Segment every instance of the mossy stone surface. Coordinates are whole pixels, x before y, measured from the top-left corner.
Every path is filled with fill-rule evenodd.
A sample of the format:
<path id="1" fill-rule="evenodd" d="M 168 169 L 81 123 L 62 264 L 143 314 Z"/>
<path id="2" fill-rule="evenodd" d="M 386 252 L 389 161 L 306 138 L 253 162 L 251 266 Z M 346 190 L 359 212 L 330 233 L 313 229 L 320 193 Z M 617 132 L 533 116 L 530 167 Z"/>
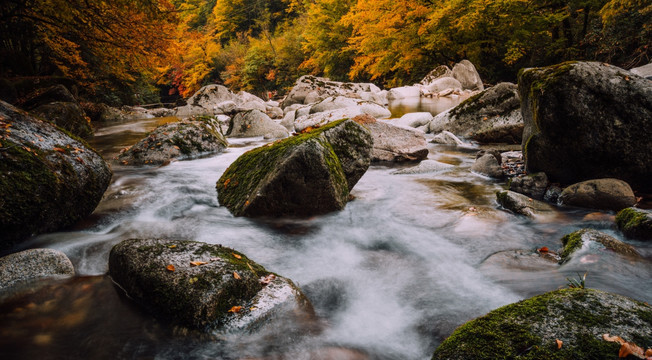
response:
<path id="1" fill-rule="evenodd" d="M 370 135 L 363 127 L 350 120 L 340 120 L 307 133 L 254 149 L 240 156 L 225 172 L 216 184 L 220 205 L 226 206 L 235 216 L 308 216 L 342 209 L 348 200 L 349 191 L 367 169 L 369 165 L 372 142 Z"/>
<path id="2" fill-rule="evenodd" d="M 623 232 L 624 235 L 630 238 L 646 241 L 652 240 L 652 211 L 630 207 L 622 210 L 616 215 L 616 223 L 619 230 Z"/>
<path id="3" fill-rule="evenodd" d="M 649 148 L 649 139 L 652 135 L 652 86 L 648 80 L 636 76 L 620 68 L 597 62 L 569 62 L 547 67 L 524 69 L 519 74 L 519 89 L 524 126 L 522 147 L 528 173 L 545 172 L 551 181 L 568 184 L 591 179 L 616 178 L 626 181 L 635 189 L 644 191 L 652 189 L 649 179 L 652 174 L 652 152 Z"/>
<path id="4" fill-rule="evenodd" d="M 8 248 L 34 234 L 58 230 L 71 225 L 92 212 L 99 202 L 111 179 L 112 174 L 106 162 L 93 150 L 87 147 L 83 141 L 70 136 L 50 123 L 42 121 L 4 102 L 0 103 L 0 248 Z"/>
<path id="5" fill-rule="evenodd" d="M 617 359 L 620 345 L 602 340 L 602 335 L 606 333 L 619 336 L 629 341 L 637 341 L 638 346 L 649 347 L 652 343 L 652 309 L 649 305 L 618 295 L 591 289 L 564 289 L 547 293 L 499 308 L 477 319 L 470 321 L 456 329 L 434 352 L 433 359 L 533 359 L 592 359 Z M 557 338 L 563 342 L 563 346 L 559 350 L 556 343 Z"/>
<path id="6" fill-rule="evenodd" d="M 625 256 L 632 258 L 641 258 L 640 254 L 631 246 L 605 233 L 592 229 L 582 229 L 566 235 L 561 240 L 563 248 L 560 254 L 561 259 L 561 263 L 567 262 L 572 255 L 586 244 L 590 242 L 598 243 L 606 248 L 619 254 Z"/>

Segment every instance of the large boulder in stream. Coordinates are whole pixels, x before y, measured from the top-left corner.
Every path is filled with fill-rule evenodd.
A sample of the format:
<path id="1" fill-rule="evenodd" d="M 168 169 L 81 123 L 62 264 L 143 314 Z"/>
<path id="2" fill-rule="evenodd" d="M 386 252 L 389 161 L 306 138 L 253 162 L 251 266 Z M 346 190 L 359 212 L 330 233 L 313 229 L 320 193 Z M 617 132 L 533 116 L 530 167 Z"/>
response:
<path id="1" fill-rule="evenodd" d="M 227 207 L 235 216 L 309 216 L 343 209 L 349 197 L 349 192 L 366 171 L 370 163 L 370 157 L 373 140 L 368 131 L 356 122 L 349 120 L 340 120 L 306 133 L 254 149 L 240 156 L 224 173 L 217 183 L 218 199 L 220 204 Z"/>
<path id="2" fill-rule="evenodd" d="M 47 121 L 51 122 L 77 136 L 84 138 L 89 138 L 93 136 L 93 131 L 90 124 L 90 118 L 86 116 L 85 112 L 74 97 L 64 85 L 57 85 L 51 87 L 39 90 L 29 95 L 21 105 L 24 109 L 35 115 L 40 117 Z"/>
<path id="3" fill-rule="evenodd" d="M 617 359 L 621 343 L 605 341 L 604 335 L 618 336 L 627 341 L 636 342 L 640 347 L 652 344 L 652 306 L 620 295 L 592 289 L 573 288 L 554 291 L 496 309 L 459 327 L 434 352 L 433 360 L 492 359 L 570 359 L 578 360 Z"/>
<path id="4" fill-rule="evenodd" d="M 263 321 L 269 321 L 275 317 L 297 316 L 301 313 L 306 316 L 313 316 L 312 306 L 302 293 L 289 279 L 273 274 L 238 251 L 221 246 L 192 241 L 152 239 L 130 239 L 120 243 L 111 250 L 109 258 L 109 273 L 112 278 L 128 296 L 153 314 L 190 328 L 202 330 L 253 330 Z"/>
<path id="5" fill-rule="evenodd" d="M 446 130 L 463 137 L 475 140 L 482 143 L 520 143 L 524 125 L 520 109 L 520 98 L 515 84 L 507 83 L 500 83 L 464 101 L 454 108 L 439 114 L 430 122 L 429 129 L 433 134 Z"/>
<path id="6" fill-rule="evenodd" d="M 418 161 L 426 159 L 429 152 L 425 138 L 422 132 L 408 128 L 401 127 L 392 125 L 382 121 L 377 121 L 373 118 L 367 115 L 356 116 L 355 120 L 363 122 L 365 127 L 370 131 L 373 137 L 373 141 L 372 162 L 395 162 Z"/>
<path id="7" fill-rule="evenodd" d="M 272 120 L 268 115 L 261 111 L 255 109 L 236 114 L 231 120 L 226 135 L 230 137 L 254 137 L 277 133 L 283 134 L 283 136 L 274 136 L 274 138 L 279 137 L 287 137 L 288 133 L 286 128 Z"/>
<path id="8" fill-rule="evenodd" d="M 15 253 L 0 258 L 0 300 L 19 294 L 24 290 L 30 289 L 46 283 L 38 280 L 51 279 L 59 279 L 74 276 L 75 272 L 74 268 L 71 262 L 65 254 L 57 250 L 51 249 L 31 249 Z"/>
<path id="9" fill-rule="evenodd" d="M 596 179 L 580 182 L 569 186 L 563 190 L 559 197 L 558 201 L 560 204 L 587 208 L 618 211 L 631 206 L 635 205 L 637 201 L 633 191 L 627 183 L 621 180 L 610 178 L 612 179 Z"/>
<path id="10" fill-rule="evenodd" d="M 70 137 L 51 124 L 37 119 L 5 102 L 0 101 L 0 248 L 8 248 L 34 234 L 53 231 L 67 227 L 88 215 L 95 209 L 111 180 L 112 173 L 105 161 L 82 140 Z"/>
<path id="11" fill-rule="evenodd" d="M 357 83 L 332 81 L 328 78 L 324 78 L 307 75 L 298 78 L 295 84 L 281 104 L 283 108 L 296 104 L 307 104 L 316 103 L 331 96 L 341 96 L 358 99 L 373 101 L 382 104 L 387 104 L 387 96 L 385 91 L 383 91 L 375 85 L 371 83 Z"/>
<path id="12" fill-rule="evenodd" d="M 627 237 L 647 241 L 652 240 L 652 211 L 630 207 L 622 210 L 616 215 L 616 224 L 619 230 Z"/>
<path id="13" fill-rule="evenodd" d="M 626 181 L 635 189 L 643 191 L 652 191 L 652 142 L 652 82 L 625 70 L 607 64 L 595 62 L 567 62 L 554 66 L 526 69 L 519 74 L 519 89 L 525 126 L 523 136 L 522 147 L 528 173 L 544 171 L 551 181 L 568 184 L 590 179 L 605 178 L 616 178 Z"/>
<path id="14" fill-rule="evenodd" d="M 222 152 L 229 144 L 220 132 L 218 121 L 210 117 L 200 117 L 193 120 L 184 120 L 159 126 L 147 136 L 134 145 L 122 152 L 117 158 L 123 165 L 161 165 L 176 159 L 181 160 L 190 159 Z"/>

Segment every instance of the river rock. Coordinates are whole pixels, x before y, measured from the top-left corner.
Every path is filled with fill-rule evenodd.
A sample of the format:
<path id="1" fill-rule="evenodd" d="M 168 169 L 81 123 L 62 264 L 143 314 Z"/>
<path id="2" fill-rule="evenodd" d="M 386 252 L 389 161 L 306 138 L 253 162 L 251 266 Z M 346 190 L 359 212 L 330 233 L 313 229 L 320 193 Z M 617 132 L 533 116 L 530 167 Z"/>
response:
<path id="1" fill-rule="evenodd" d="M 416 112 L 412 113 L 408 113 L 404 115 L 400 118 L 395 120 L 392 120 L 392 124 L 395 125 L 416 128 L 429 124 L 433 117 L 430 112 Z"/>
<path id="2" fill-rule="evenodd" d="M 252 137 L 263 136 L 267 134 L 283 132 L 287 134 L 287 129 L 283 126 L 275 122 L 271 119 L 263 112 L 254 109 L 236 114 L 232 119 L 228 130 L 226 134 L 229 137 Z"/>
<path id="3" fill-rule="evenodd" d="M 423 89 L 432 94 L 439 94 L 445 91 L 450 90 L 456 91 L 461 91 L 463 86 L 458 80 L 452 77 L 442 77 L 432 82 Z"/>
<path id="4" fill-rule="evenodd" d="M 373 140 L 368 131 L 356 122 L 349 120 L 340 120 L 309 132 L 249 151 L 238 158 L 224 173 L 217 183 L 218 199 L 220 204 L 226 207 L 236 216 L 256 217 L 261 216 L 309 216 L 343 209 L 348 199 L 350 191 L 367 169 L 369 165 Z"/>
<path id="5" fill-rule="evenodd" d="M 109 258 L 109 275 L 133 300 L 156 316 L 162 317 L 191 328 L 203 330 L 251 330 L 255 324 L 281 310 L 288 312 L 293 310 L 312 312 L 311 306 L 301 292 L 290 280 L 270 273 L 261 266 L 237 251 L 222 246 L 190 241 L 151 239 L 130 239 L 120 243 L 111 250 Z"/>
<path id="6" fill-rule="evenodd" d="M 612 65 L 595 62 L 568 62 L 553 66 L 522 70 L 519 76 L 519 90 L 522 102 L 522 112 L 525 125 L 522 145 L 528 173 L 544 171 L 551 181 L 568 184 L 590 179 L 614 177 L 625 181 L 635 188 L 644 191 L 652 190 L 652 153 L 649 140 L 652 135 L 652 82 Z"/>
<path id="7" fill-rule="evenodd" d="M 264 100 L 252 94 L 245 91 L 241 91 L 237 94 L 236 101 L 238 105 L 237 111 L 241 111 L 258 110 L 262 112 L 267 112 L 267 106 Z"/>
<path id="8" fill-rule="evenodd" d="M 650 81 L 652 78 L 652 63 L 643 66 L 630 69 L 630 72 L 639 76 L 646 78 Z"/>
<path id="9" fill-rule="evenodd" d="M 446 130 L 463 137 L 472 139 L 482 143 L 520 143 L 523 130 L 523 122 L 520 110 L 520 100 L 516 85 L 509 83 L 500 83 L 495 86 L 467 99 L 454 108 L 439 114 L 430 122 L 429 131 L 436 133 Z"/>
<path id="10" fill-rule="evenodd" d="M 456 329 L 434 352 L 433 360 L 492 359 L 570 359 L 581 360 L 617 358 L 621 344 L 603 341 L 603 334 L 617 335 L 628 341 L 639 339 L 649 339 L 652 325 L 652 309 L 649 305 L 620 295 L 604 292 L 599 290 L 574 288 L 554 291 L 499 308 L 477 319 L 470 321 Z M 560 349 L 557 344 L 557 339 L 563 343 Z"/>
<path id="11" fill-rule="evenodd" d="M 416 130 L 395 126 L 384 122 L 378 121 L 372 123 L 368 123 L 364 125 L 371 133 L 373 137 L 373 142 L 372 161 L 376 162 L 381 161 L 394 162 L 415 161 L 419 161 L 427 158 L 429 152 L 425 138 L 422 132 Z"/>
<path id="12" fill-rule="evenodd" d="M 560 263 L 567 262 L 574 253 L 586 246 L 590 246 L 593 243 L 601 244 L 601 248 L 605 248 L 622 255 L 634 258 L 640 258 L 640 254 L 630 245 L 626 244 L 619 240 L 605 233 L 592 229 L 582 229 L 564 236 L 561 240 L 563 248 L 560 252 L 561 259 Z"/>
<path id="13" fill-rule="evenodd" d="M 55 231 L 71 225 L 91 213 L 98 204 L 112 177 L 111 171 L 104 160 L 93 150 L 80 141 L 72 138 L 60 131 L 51 124 L 37 119 L 5 102 L 0 101 L 0 200 L 0 248 L 7 248 L 34 234 Z"/>
<path id="14" fill-rule="evenodd" d="M 192 95 L 191 97 L 187 99 L 187 106 L 199 107 L 206 109 L 211 109 L 218 104 L 227 101 L 231 101 L 235 103 L 239 102 L 238 96 L 230 91 L 229 89 L 224 86 L 215 84 L 211 84 L 203 87 Z"/>
<path id="15" fill-rule="evenodd" d="M 314 128 L 322 126 L 334 121 L 340 120 L 343 118 L 352 118 L 359 115 L 363 115 L 364 113 L 361 107 L 354 106 L 352 107 L 342 108 L 318 113 L 299 116 L 295 118 L 294 125 L 295 131 L 300 132 L 308 128 Z M 297 115 L 299 115 L 299 110 L 297 110 Z"/>
<path id="16" fill-rule="evenodd" d="M 272 119 L 282 119 L 284 118 L 284 114 L 283 110 L 279 107 L 273 107 L 267 106 L 265 113 Z"/>
<path id="17" fill-rule="evenodd" d="M 7 296 L 11 296 L 16 292 L 11 288 L 25 286 L 32 283 L 36 280 L 48 278 L 62 278 L 74 276 L 75 272 L 74 268 L 71 262 L 65 254 L 57 250 L 51 249 L 31 249 L 11 254 L 0 258 L 0 299 Z"/>
<path id="18" fill-rule="evenodd" d="M 560 204 L 587 208 L 618 211 L 625 208 L 632 206 L 637 202 L 631 187 L 624 181 L 616 179 L 596 179 L 594 180 L 589 180 L 574 184 L 564 189 L 561 194 L 558 200 Z"/>
<path id="19" fill-rule="evenodd" d="M 394 174 L 399 175 L 404 174 L 421 174 L 439 172 L 449 170 L 455 166 L 448 164 L 433 160 L 422 160 L 418 165 L 411 167 L 395 171 L 390 174 Z"/>
<path id="20" fill-rule="evenodd" d="M 370 83 L 356 83 L 331 81 L 330 79 L 306 75 L 299 78 L 282 103 L 282 107 L 285 108 L 294 104 L 306 104 L 315 103 L 332 96 L 337 96 L 339 95 L 352 98 L 371 100 L 385 105 L 386 100 L 377 86 Z"/>
<path id="21" fill-rule="evenodd" d="M 407 98 L 421 97 L 421 86 L 404 86 L 402 87 L 393 88 L 389 90 L 387 96 L 388 100 L 395 100 Z"/>
<path id="22" fill-rule="evenodd" d="M 460 139 L 452 133 L 447 131 L 443 131 L 436 135 L 435 135 L 431 141 L 433 143 L 441 144 L 445 145 L 449 145 L 462 146 L 466 144 Z"/>
<path id="23" fill-rule="evenodd" d="M 452 69 L 452 77 L 458 80 L 462 86 L 462 88 L 466 90 L 479 91 L 483 91 L 484 89 L 483 83 L 474 65 L 470 61 L 465 59 L 454 65 Z"/>
<path id="24" fill-rule="evenodd" d="M 616 223 L 619 230 L 626 236 L 630 238 L 646 241 L 652 240 L 652 212 L 649 210 L 645 210 L 631 207 L 621 210 L 616 217 Z"/>
<path id="25" fill-rule="evenodd" d="M 59 84 L 55 86 L 40 90 L 29 95 L 27 100 L 22 103 L 22 106 L 31 113 L 42 118 L 47 121 L 51 122 L 77 136 L 84 138 L 89 138 L 93 136 L 93 131 L 90 122 L 90 118 L 86 116 L 85 112 L 74 97 L 65 86 Z"/>
<path id="26" fill-rule="evenodd" d="M 159 165 L 167 163 L 175 159 L 180 160 L 191 159 L 203 156 L 222 152 L 229 144 L 219 130 L 219 123 L 213 118 L 206 117 L 195 120 L 184 120 L 159 126 L 146 137 L 120 154 L 116 159 L 124 165 Z"/>
<path id="27" fill-rule="evenodd" d="M 507 190 L 508 191 L 500 191 L 496 192 L 497 202 L 504 208 L 518 214 L 533 218 L 543 214 L 552 212 L 553 208 L 549 205 L 545 203 L 515 192 Z"/>
<path id="28" fill-rule="evenodd" d="M 471 170 L 476 173 L 494 178 L 499 179 L 506 177 L 500 163 L 497 159 L 497 157 L 492 154 L 487 153 L 483 155 L 476 159 L 475 163 L 472 165 Z"/>
<path id="29" fill-rule="evenodd" d="M 392 114 L 388 109 L 381 105 L 373 102 L 349 98 L 341 96 L 333 97 L 333 96 L 325 99 L 316 104 L 311 107 L 309 113 L 313 114 L 335 110 L 355 107 L 359 107 L 361 112 L 372 116 L 376 118 L 387 118 Z"/>
<path id="30" fill-rule="evenodd" d="M 547 188 L 549 184 L 546 174 L 542 172 L 533 174 L 529 174 L 512 178 L 509 182 L 509 190 L 520 193 L 537 200 L 543 200 Z"/>
<path id="31" fill-rule="evenodd" d="M 448 66 L 444 65 L 439 65 L 434 69 L 427 74 L 420 82 L 421 85 L 427 86 L 439 79 L 445 77 L 452 77 L 452 70 Z"/>

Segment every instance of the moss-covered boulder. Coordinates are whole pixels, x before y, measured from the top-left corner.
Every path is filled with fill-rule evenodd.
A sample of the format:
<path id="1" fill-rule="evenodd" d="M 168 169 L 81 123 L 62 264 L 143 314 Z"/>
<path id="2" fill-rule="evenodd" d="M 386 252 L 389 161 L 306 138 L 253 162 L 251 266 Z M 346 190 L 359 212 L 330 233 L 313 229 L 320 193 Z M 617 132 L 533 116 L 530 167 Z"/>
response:
<path id="1" fill-rule="evenodd" d="M 520 100 L 516 85 L 511 83 L 500 83 L 468 99 L 449 111 L 439 114 L 430 122 L 429 129 L 433 134 L 446 130 L 465 138 L 469 138 L 484 143 L 520 143 L 523 130 L 523 121 L 520 111 Z"/>
<path id="2" fill-rule="evenodd" d="M 70 136 L 50 123 L 42 121 L 0 100 L 0 248 L 8 248 L 34 234 L 58 230 L 71 225 L 91 213 L 98 204 L 110 182 L 112 174 L 105 161 L 81 140 Z"/>
<path id="3" fill-rule="evenodd" d="M 371 135 L 364 127 L 351 120 L 340 120 L 315 130 L 268 145 L 254 149 L 242 155 L 227 169 L 217 183 L 218 199 L 221 205 L 226 206 L 235 216 L 307 216 L 326 213 L 344 208 L 349 196 L 349 192 L 366 171 L 370 163 L 370 155 L 373 142 Z"/>
<path id="4" fill-rule="evenodd" d="M 596 250 L 602 250 L 606 248 L 619 254 L 633 258 L 640 258 L 640 254 L 631 246 L 605 233 L 592 229 L 582 229 L 566 235 L 561 240 L 563 247 L 559 254 L 561 258 L 560 263 L 563 263 L 569 260 L 574 253 L 585 247 L 591 248 L 592 247 Z M 596 244 L 599 248 L 594 248 Z"/>
<path id="5" fill-rule="evenodd" d="M 290 280 L 271 273 L 238 251 L 221 246 L 192 241 L 152 239 L 130 239 L 120 243 L 111 250 L 109 258 L 109 273 L 113 280 L 135 301 L 153 314 L 190 328 L 205 330 L 221 328 L 247 329 L 260 320 L 272 316 L 282 308 L 312 313 L 312 307 L 302 293 Z"/>
<path id="6" fill-rule="evenodd" d="M 535 297 L 502 307 L 461 326 L 435 350 L 433 359 L 451 360 L 462 359 L 492 360 L 497 359 L 572 359 L 576 360 L 613 359 L 618 358 L 620 344 L 603 340 L 603 334 L 617 335 L 642 347 L 652 346 L 652 308 L 647 304 L 633 300 L 623 296 L 591 289 L 564 289 L 543 294 Z M 558 346 L 557 339 L 563 343 L 560 349 Z"/>
<path id="7" fill-rule="evenodd" d="M 159 126 L 147 136 L 134 145 L 124 151 L 116 158 L 122 165 L 161 165 L 175 159 L 181 160 L 190 159 L 222 152 L 228 146 L 228 142 L 220 132 L 219 124 L 213 117 L 197 117 L 193 120 L 184 120 Z"/>
<path id="8" fill-rule="evenodd" d="M 637 202 L 633 191 L 627 183 L 621 180 L 612 178 L 610 179 L 596 179 L 580 182 L 569 186 L 564 189 L 560 195 L 558 201 L 561 204 L 586 208 L 617 211 L 632 206 Z"/>
<path id="9" fill-rule="evenodd" d="M 77 136 L 84 138 L 89 138 L 93 136 L 93 131 L 90 123 L 90 119 L 85 113 L 82 107 L 65 86 L 61 84 L 47 88 L 40 89 L 30 94 L 25 101 L 20 104 L 23 108 L 47 121 L 51 122 Z"/>
<path id="10" fill-rule="evenodd" d="M 525 125 L 522 146 L 528 173 L 544 171 L 552 182 L 570 184 L 590 179 L 607 178 L 616 178 L 626 181 L 635 189 L 647 191 L 652 190 L 652 153 L 649 140 L 652 135 L 652 82 L 620 68 L 602 63 L 592 62 L 569 62 L 549 67 L 525 69 L 519 73 L 519 86 L 522 113 Z"/>
<path id="11" fill-rule="evenodd" d="M 619 212 L 616 217 L 616 223 L 620 231 L 626 236 L 630 238 L 649 241 L 652 240 L 652 211 L 635 208 L 626 208 Z"/>

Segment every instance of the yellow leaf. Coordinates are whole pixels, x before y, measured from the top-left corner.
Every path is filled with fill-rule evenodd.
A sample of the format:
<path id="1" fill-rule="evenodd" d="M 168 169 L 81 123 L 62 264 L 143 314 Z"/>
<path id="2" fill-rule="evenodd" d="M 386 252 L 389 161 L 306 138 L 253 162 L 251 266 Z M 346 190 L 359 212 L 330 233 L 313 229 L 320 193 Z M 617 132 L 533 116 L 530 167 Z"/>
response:
<path id="1" fill-rule="evenodd" d="M 234 271 L 233 273 L 233 277 L 238 280 L 242 278 L 241 277 L 238 273 Z"/>
<path id="2" fill-rule="evenodd" d="M 168 247 L 171 249 L 175 248 L 178 246 L 176 245 L 169 245 Z"/>
<path id="3" fill-rule="evenodd" d="M 191 266 L 198 266 L 202 265 L 207 264 L 207 262 L 199 261 L 192 261 L 190 262 Z"/>
<path id="4" fill-rule="evenodd" d="M 241 311 L 242 310 L 242 306 L 234 306 L 229 310 L 227 311 L 230 313 L 237 313 Z"/>
<path id="5" fill-rule="evenodd" d="M 175 271 L 175 266 L 171 264 L 166 267 L 167 270 L 172 272 Z"/>
<path id="6" fill-rule="evenodd" d="M 235 253 L 232 253 L 232 254 L 235 258 L 240 259 L 242 258 L 242 256 Z"/>

